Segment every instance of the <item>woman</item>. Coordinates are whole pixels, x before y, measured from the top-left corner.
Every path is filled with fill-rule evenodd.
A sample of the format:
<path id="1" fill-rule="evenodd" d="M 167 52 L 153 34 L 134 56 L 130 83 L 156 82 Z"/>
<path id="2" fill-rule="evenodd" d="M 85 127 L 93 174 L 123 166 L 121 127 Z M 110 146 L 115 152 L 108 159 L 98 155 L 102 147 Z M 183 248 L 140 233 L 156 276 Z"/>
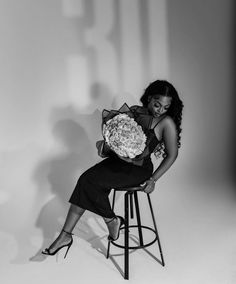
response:
<path id="1" fill-rule="evenodd" d="M 112 188 L 126 187 L 141 184 L 145 193 L 150 193 L 154 190 L 156 181 L 167 171 L 177 158 L 180 141 L 182 114 L 183 104 L 172 84 L 163 80 L 157 80 L 150 84 L 146 89 L 140 100 L 143 106 L 133 106 L 131 109 L 135 116 L 146 115 L 150 118 L 150 127 L 146 133 L 150 142 L 148 155 L 144 157 L 141 164 L 132 163 L 129 159 L 121 159 L 112 151 L 108 157 L 87 170 L 81 175 L 73 192 L 69 200 L 71 204 L 63 227 L 59 235 L 49 248 L 41 252 L 48 255 L 53 255 L 59 251 L 62 247 L 67 247 L 66 255 L 73 241 L 72 232 L 75 226 L 85 210 L 89 210 L 103 217 L 108 228 L 110 240 L 118 240 L 120 227 L 124 223 L 124 219 L 120 216 L 116 216 L 112 210 L 110 205 L 108 196 Z M 153 165 L 150 157 L 153 152 L 158 158 L 161 154 L 163 159 L 157 169 L 153 172 Z M 101 157 L 105 157 L 101 150 L 102 143 L 97 142 L 98 153 Z"/>

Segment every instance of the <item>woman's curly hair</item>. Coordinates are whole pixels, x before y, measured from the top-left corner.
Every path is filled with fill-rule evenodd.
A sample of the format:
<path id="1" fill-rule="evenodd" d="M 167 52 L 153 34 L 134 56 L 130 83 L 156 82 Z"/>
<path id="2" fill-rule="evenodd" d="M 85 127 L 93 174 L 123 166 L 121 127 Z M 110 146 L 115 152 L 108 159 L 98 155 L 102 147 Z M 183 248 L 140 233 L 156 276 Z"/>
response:
<path id="1" fill-rule="evenodd" d="M 182 117 L 182 111 L 184 106 L 182 101 L 181 101 L 177 92 L 173 85 L 168 82 L 164 80 L 157 80 L 153 82 L 145 89 L 144 93 L 140 99 L 140 100 L 144 107 L 147 107 L 149 102 L 149 97 L 151 97 L 155 95 L 167 96 L 172 98 L 170 107 L 166 113 L 166 115 L 168 115 L 172 118 L 176 125 L 178 138 L 177 136 L 177 145 L 179 149 L 181 145 L 180 139 L 181 140 L 180 134 L 182 131 L 181 127 Z M 164 145 L 163 141 L 161 141 L 157 146 L 155 150 L 154 149 L 154 153 L 157 158 L 161 156 L 164 158 L 167 156 Z"/>

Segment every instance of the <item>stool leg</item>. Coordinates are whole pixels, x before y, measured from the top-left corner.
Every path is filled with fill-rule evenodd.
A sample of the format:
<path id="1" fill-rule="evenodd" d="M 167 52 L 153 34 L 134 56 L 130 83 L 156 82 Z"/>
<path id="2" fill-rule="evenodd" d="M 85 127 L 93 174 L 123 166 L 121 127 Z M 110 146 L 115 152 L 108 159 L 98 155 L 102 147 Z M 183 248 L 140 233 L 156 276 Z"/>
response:
<path id="1" fill-rule="evenodd" d="M 134 218 L 133 209 L 133 192 L 131 192 L 129 193 L 130 199 L 130 218 L 133 219 Z"/>
<path id="2" fill-rule="evenodd" d="M 113 193 L 112 204 L 112 210 L 114 210 L 115 200 L 116 191 L 115 189 Z M 110 246 L 110 240 L 108 240 L 107 254 L 106 258 L 109 258 Z"/>
<path id="3" fill-rule="evenodd" d="M 134 197 L 135 203 L 136 213 L 138 228 L 139 236 L 140 246 L 143 246 L 143 237 L 142 232 L 141 221 L 139 207 L 138 196 L 136 190 L 134 193 Z"/>
<path id="4" fill-rule="evenodd" d="M 128 280 L 129 278 L 129 209 L 128 196 L 128 192 L 126 192 L 124 196 L 125 200 L 125 219 L 125 239 L 124 243 L 125 249 L 124 269 L 124 278 Z"/>
<path id="5" fill-rule="evenodd" d="M 159 236 L 157 228 L 155 219 L 153 210 L 151 202 L 150 196 L 148 193 L 147 195 L 150 208 L 153 221 L 154 226 L 156 233 L 158 243 L 161 259 L 162 261 L 162 265 L 165 266 L 165 264 L 163 255 L 161 245 Z"/>

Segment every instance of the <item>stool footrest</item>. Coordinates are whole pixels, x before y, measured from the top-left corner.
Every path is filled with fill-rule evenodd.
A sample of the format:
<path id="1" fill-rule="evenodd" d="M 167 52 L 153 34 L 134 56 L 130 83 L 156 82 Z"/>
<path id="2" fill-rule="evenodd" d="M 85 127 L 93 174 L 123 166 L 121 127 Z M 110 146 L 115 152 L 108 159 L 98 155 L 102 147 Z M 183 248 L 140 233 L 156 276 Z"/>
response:
<path id="1" fill-rule="evenodd" d="M 140 249 L 150 246 L 157 241 L 157 237 L 158 239 L 156 232 L 153 228 L 147 226 L 141 225 L 141 228 L 144 229 L 152 231 L 155 234 L 155 238 L 150 242 L 142 245 L 132 246 L 128 246 L 128 249 Z M 123 245 L 118 244 L 114 241 L 111 241 L 113 245 L 114 245 L 120 248 L 125 248 L 125 246 Z M 128 226 L 128 228 L 137 228 L 140 226 L 135 225 L 132 225 Z M 125 229 L 124 227 L 121 227 L 120 230 Z"/>

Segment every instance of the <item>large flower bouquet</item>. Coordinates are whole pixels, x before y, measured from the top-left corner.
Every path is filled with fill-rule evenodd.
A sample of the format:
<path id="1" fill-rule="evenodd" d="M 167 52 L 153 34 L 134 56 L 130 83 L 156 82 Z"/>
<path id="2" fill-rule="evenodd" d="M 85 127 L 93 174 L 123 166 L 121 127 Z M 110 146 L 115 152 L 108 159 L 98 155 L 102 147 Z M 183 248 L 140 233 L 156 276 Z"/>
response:
<path id="1" fill-rule="evenodd" d="M 138 125 L 134 118 L 129 117 L 128 115 L 123 113 L 124 114 L 119 114 L 110 119 L 105 123 L 103 125 L 103 133 L 104 139 L 107 144 L 110 148 L 112 150 L 118 155 L 124 157 L 133 158 L 143 153 L 146 146 L 145 142 L 146 142 L 147 138 L 140 125 Z"/>
<path id="2" fill-rule="evenodd" d="M 104 138 L 103 151 L 104 157 L 111 151 L 117 154 L 120 158 L 135 164 L 142 164 L 142 158 L 148 154 L 148 145 L 149 141 L 146 134 L 150 124 L 150 116 L 143 117 L 142 115 L 136 116 L 134 112 L 125 104 L 118 110 L 103 110 L 102 117 L 103 115 L 102 129 L 102 133 Z"/>

